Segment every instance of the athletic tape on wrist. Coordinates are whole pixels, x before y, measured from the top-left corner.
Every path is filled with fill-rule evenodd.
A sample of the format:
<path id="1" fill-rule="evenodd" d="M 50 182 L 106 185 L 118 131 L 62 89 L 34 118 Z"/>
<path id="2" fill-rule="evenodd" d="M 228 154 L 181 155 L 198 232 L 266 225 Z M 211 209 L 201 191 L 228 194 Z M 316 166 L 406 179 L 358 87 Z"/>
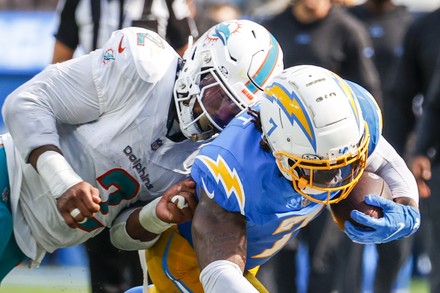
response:
<path id="1" fill-rule="evenodd" d="M 66 160 L 60 153 L 53 151 L 47 151 L 40 155 L 37 161 L 37 168 L 38 172 L 48 186 L 54 198 L 58 198 L 59 197 L 72 186 L 82 181 L 83 181 L 81 177 L 77 175 L 70 165 Z"/>
<path id="2" fill-rule="evenodd" d="M 169 223 L 165 222 L 158 218 L 156 211 L 156 207 L 162 197 L 159 197 L 154 200 L 142 208 L 139 214 L 139 221 L 142 227 L 147 230 L 151 232 L 156 234 L 160 234 L 166 230 L 174 224 Z"/>

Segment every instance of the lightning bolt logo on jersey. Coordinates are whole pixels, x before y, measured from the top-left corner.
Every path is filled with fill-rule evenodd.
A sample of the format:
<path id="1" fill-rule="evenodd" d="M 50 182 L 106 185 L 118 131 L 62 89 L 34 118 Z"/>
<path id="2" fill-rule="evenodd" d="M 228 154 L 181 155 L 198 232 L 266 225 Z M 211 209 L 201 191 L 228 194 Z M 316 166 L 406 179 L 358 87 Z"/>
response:
<path id="1" fill-rule="evenodd" d="M 245 200 L 244 196 L 243 187 L 240 179 L 235 169 L 231 170 L 223 158 L 219 155 L 215 161 L 208 157 L 204 156 L 200 156 L 199 158 L 206 165 L 218 184 L 222 186 L 225 193 L 228 198 L 233 194 L 235 195 L 241 214 L 244 214 L 244 208 Z M 214 196 L 213 192 L 211 192 L 206 188 L 206 184 L 202 181 L 206 194 L 211 195 L 210 197 L 213 198 Z"/>

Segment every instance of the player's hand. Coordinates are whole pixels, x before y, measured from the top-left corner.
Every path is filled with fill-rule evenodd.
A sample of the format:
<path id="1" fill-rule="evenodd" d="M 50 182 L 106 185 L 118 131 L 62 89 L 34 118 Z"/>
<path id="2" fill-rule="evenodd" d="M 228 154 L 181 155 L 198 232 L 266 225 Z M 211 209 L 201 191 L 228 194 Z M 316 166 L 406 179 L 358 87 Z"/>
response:
<path id="1" fill-rule="evenodd" d="M 429 186 L 425 183 L 431 179 L 431 164 L 429 158 L 425 156 L 417 156 L 412 160 L 410 168 L 416 180 L 418 186 L 419 194 L 421 198 L 426 198 L 430 196 L 431 192 Z"/>
<path id="2" fill-rule="evenodd" d="M 99 190 L 86 182 L 82 181 L 72 186 L 57 199 L 57 207 L 67 224 L 72 228 L 78 227 L 78 224 L 85 222 L 89 218 L 93 217 L 95 213 L 100 212 L 100 204 L 101 200 L 99 196 Z"/>
<path id="3" fill-rule="evenodd" d="M 352 241 L 363 244 L 374 243 L 384 243 L 388 242 L 412 235 L 413 233 L 417 231 L 420 225 L 420 212 L 413 206 L 399 204 L 381 197 L 372 195 L 367 195 L 365 198 L 365 202 L 370 205 L 376 206 L 382 208 L 384 214 L 382 218 L 375 218 L 365 214 L 356 210 L 351 211 L 351 217 L 360 224 L 369 227 L 367 228 L 358 227 L 347 221 L 345 223 L 345 229 L 344 231 Z"/>
<path id="4" fill-rule="evenodd" d="M 163 221 L 169 223 L 174 223 L 178 224 L 186 222 L 192 220 L 193 215 L 197 204 L 197 200 L 195 192 L 195 188 L 196 184 L 192 179 L 187 179 L 175 184 L 166 190 L 156 208 L 156 213 L 158 218 Z M 174 196 L 179 196 L 184 197 L 179 199 Z M 179 204 L 178 200 L 182 201 Z"/>

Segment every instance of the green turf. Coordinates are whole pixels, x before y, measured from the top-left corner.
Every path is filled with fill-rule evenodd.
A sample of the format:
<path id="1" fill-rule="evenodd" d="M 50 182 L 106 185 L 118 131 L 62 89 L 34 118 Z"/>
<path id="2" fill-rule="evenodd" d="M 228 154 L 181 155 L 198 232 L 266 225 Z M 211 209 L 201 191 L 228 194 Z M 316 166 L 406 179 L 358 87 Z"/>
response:
<path id="1" fill-rule="evenodd" d="M 89 287 L 89 276 L 88 269 L 83 267 L 69 267 L 47 266 L 43 266 L 37 269 L 30 269 L 25 266 L 19 266 L 9 273 L 3 281 L 0 287 L 0 293 L 66 293 L 90 293 Z"/>
<path id="2" fill-rule="evenodd" d="M 89 293 L 89 290 L 86 288 L 64 287 L 32 287 L 10 286 L 3 286 L 1 287 L 0 288 L 0 293 Z"/>
<path id="3" fill-rule="evenodd" d="M 85 288 L 75 287 L 36 287 L 12 285 L 7 285 L 9 286 L 4 286 L 0 287 L 0 293 L 90 293 L 89 289 Z M 411 283 L 410 293 L 429 293 L 428 287 L 427 283 L 425 279 L 414 278 Z"/>
<path id="4" fill-rule="evenodd" d="M 429 287 L 426 280 L 427 279 L 415 278 L 411 281 L 410 293 L 429 293 Z"/>
<path id="5" fill-rule="evenodd" d="M 19 267 L 12 271 L 5 279 L 3 283 L 0 287 L 0 293 L 91 293 L 89 286 L 89 273 L 87 268 L 81 267 L 60 267 L 42 266 L 41 268 L 31 270 L 25 267 Z M 426 278 L 413 278 L 411 282 L 409 293 L 429 293 L 429 288 Z"/>

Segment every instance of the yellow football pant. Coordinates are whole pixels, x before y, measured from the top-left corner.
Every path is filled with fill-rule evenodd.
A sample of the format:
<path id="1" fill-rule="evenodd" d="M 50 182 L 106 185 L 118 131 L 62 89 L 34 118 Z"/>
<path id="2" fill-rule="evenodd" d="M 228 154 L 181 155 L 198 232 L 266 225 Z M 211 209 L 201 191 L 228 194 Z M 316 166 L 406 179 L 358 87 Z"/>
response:
<path id="1" fill-rule="evenodd" d="M 176 227 L 172 227 L 163 233 L 156 244 L 151 248 L 146 251 L 147 270 L 154 285 L 149 289 L 148 293 L 163 293 L 180 292 L 203 293 L 202 285 L 199 280 L 200 270 L 196 258 L 195 252 L 187 240 L 180 235 Z M 259 292 L 268 293 L 267 289 L 261 284 L 255 276 L 259 267 L 246 272 L 244 276 Z"/>

